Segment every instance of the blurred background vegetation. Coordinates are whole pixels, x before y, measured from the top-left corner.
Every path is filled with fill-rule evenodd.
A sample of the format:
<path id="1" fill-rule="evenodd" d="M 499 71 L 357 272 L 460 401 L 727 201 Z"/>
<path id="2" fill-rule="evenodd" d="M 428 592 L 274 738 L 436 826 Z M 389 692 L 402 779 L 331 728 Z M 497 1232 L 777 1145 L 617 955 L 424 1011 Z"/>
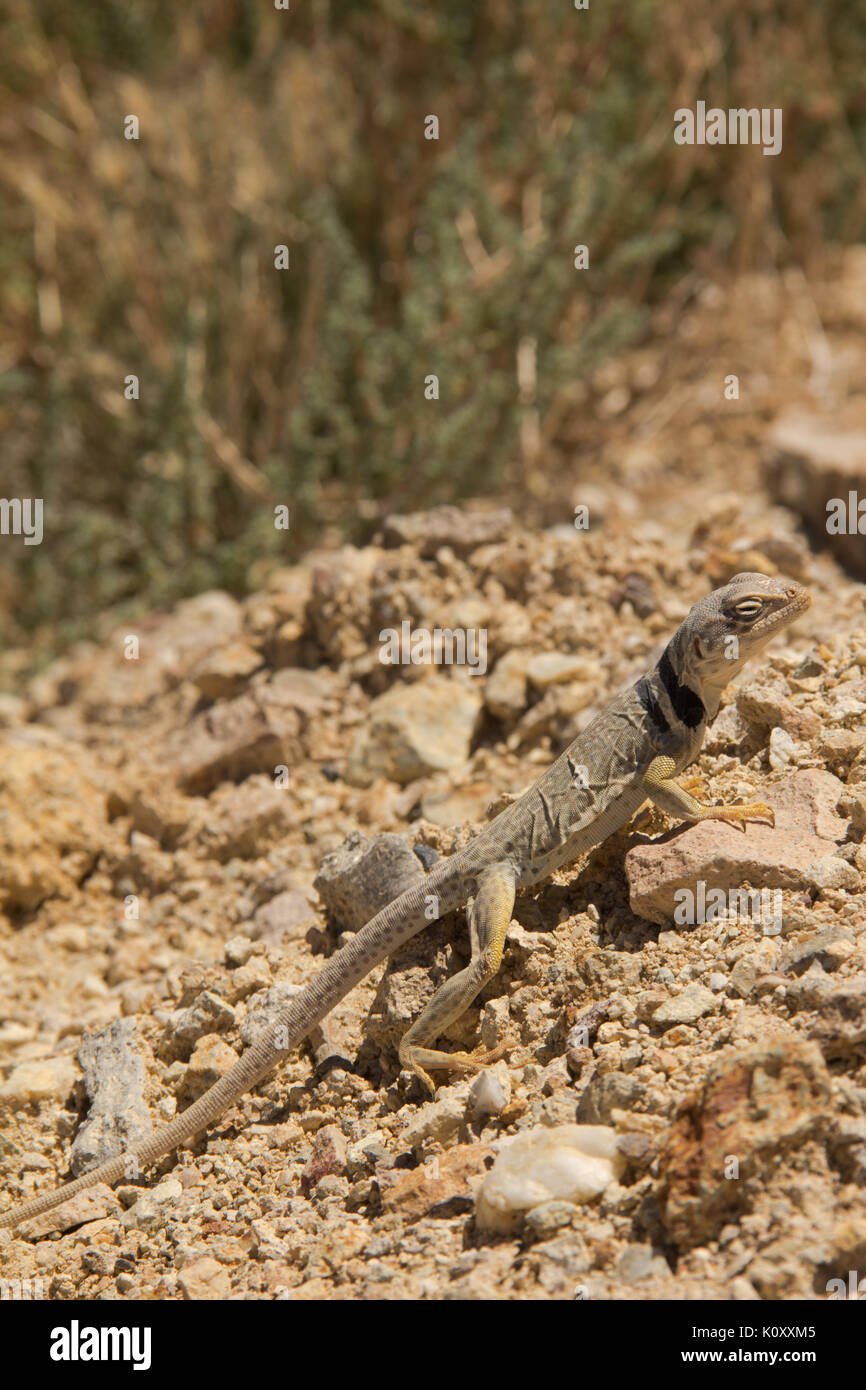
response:
<path id="1" fill-rule="evenodd" d="M 0 31 L 0 496 L 45 498 L 45 543 L 0 538 L 1 640 L 44 657 L 91 631 L 100 614 L 121 617 L 216 585 L 243 594 L 269 562 L 294 560 L 309 545 L 368 536 L 384 512 L 495 492 L 542 511 L 564 468 L 579 462 L 588 379 L 604 360 L 645 337 L 650 310 L 694 269 L 802 266 L 808 275 L 830 244 L 862 239 L 866 206 L 866 17 L 861 0 L 715 0 L 638 0 L 575 11 L 568 0 L 293 0 L 287 13 L 266 0 L 75 0 L 4 0 Z M 702 99 L 712 105 L 784 108 L 782 155 L 673 143 L 673 111 Z M 273 506 L 291 507 L 291 532 L 274 530 Z M 589 244 L 590 270 L 574 270 L 574 245 Z M 124 377 L 139 376 L 141 400 L 124 399 Z M 140 118 L 141 139 L 122 138 L 127 114 Z M 274 247 L 290 247 L 290 270 L 274 269 Z M 439 141 L 424 140 L 426 115 L 439 116 Z M 440 400 L 425 399 L 425 377 L 439 376 Z"/>

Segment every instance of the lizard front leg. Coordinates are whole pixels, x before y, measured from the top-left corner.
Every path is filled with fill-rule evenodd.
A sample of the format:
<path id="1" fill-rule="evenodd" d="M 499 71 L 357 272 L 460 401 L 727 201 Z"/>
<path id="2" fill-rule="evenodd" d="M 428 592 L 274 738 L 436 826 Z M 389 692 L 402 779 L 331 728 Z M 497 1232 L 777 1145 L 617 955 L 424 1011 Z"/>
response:
<path id="1" fill-rule="evenodd" d="M 432 1093 L 436 1089 L 427 1069 L 479 1070 L 502 1055 L 503 1049 L 472 1055 L 464 1052 L 446 1053 L 429 1047 L 449 1025 L 462 1015 L 482 988 L 496 973 L 500 965 L 506 932 L 510 922 L 515 896 L 515 874 L 510 864 L 502 862 L 491 866 L 479 876 L 476 894 L 469 913 L 469 924 L 472 953 L 470 963 L 440 988 L 415 1023 L 411 1025 L 401 1040 L 399 1054 L 402 1065 L 417 1074 Z"/>
<path id="2" fill-rule="evenodd" d="M 705 806 L 671 778 L 676 766 L 672 758 L 661 754 L 653 760 L 644 776 L 643 785 L 649 799 L 662 810 L 676 818 L 697 821 L 714 819 L 737 825 L 744 831 L 749 820 L 768 820 L 771 826 L 776 824 L 773 809 L 764 803 L 747 803 L 730 806 Z"/>

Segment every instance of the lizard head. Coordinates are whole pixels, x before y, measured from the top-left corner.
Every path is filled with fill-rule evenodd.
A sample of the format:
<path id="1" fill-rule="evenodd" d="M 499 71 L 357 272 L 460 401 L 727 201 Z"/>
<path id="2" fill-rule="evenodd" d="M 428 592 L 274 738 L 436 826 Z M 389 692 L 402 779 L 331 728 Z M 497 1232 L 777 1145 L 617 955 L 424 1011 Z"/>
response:
<path id="1" fill-rule="evenodd" d="M 774 578 L 755 572 L 736 574 L 729 583 L 711 593 L 693 607 L 676 635 L 679 678 L 703 696 L 710 695 L 709 706 L 718 705 L 718 696 L 731 678 L 775 636 L 809 608 L 812 597 L 803 586 L 793 581 Z"/>

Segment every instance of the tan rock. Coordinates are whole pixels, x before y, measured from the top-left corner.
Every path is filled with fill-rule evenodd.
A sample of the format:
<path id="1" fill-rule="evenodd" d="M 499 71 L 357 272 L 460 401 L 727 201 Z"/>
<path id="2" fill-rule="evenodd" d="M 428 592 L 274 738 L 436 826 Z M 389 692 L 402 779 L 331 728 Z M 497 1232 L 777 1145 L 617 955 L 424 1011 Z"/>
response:
<path id="1" fill-rule="evenodd" d="M 465 1117 L 466 1103 L 465 1095 L 455 1093 L 456 1087 L 449 1087 L 438 1093 L 436 1098 L 419 1107 L 402 1133 L 401 1138 L 405 1148 L 418 1149 L 426 1140 L 433 1140 L 445 1147 L 450 1146 L 466 1133 Z"/>
<path id="2" fill-rule="evenodd" d="M 265 853 L 269 847 L 283 839 L 296 822 L 297 816 L 290 788 L 276 786 L 272 778 L 262 775 L 248 778 L 242 784 L 219 789 L 211 798 L 208 814 L 198 834 L 198 842 L 208 854 L 222 862 L 234 857 L 254 858 Z"/>
<path id="3" fill-rule="evenodd" d="M 718 1002 L 712 991 L 696 983 L 692 983 L 677 995 L 661 1004 L 652 1014 L 652 1021 L 654 1025 L 667 1028 L 675 1024 L 692 1023 L 717 1010 Z"/>
<path id="4" fill-rule="evenodd" d="M 819 1016 L 810 1029 L 810 1037 L 816 1041 L 825 1057 L 829 1059 L 842 1059 L 861 1058 L 866 1056 L 866 976 L 861 974 L 842 981 L 823 993 L 817 1005 Z"/>
<path id="5" fill-rule="evenodd" d="M 535 654 L 530 660 L 527 667 L 527 675 L 530 682 L 538 689 L 543 691 L 554 685 L 559 685 L 574 682 L 593 682 L 598 680 L 600 672 L 597 662 L 581 655 L 552 651 Z"/>
<path id="6" fill-rule="evenodd" d="M 486 820 L 487 807 L 496 795 L 496 788 L 490 782 L 479 782 L 451 790 L 433 792 L 423 795 L 421 802 L 421 811 L 424 818 L 433 824 L 448 828 L 465 823 L 477 824 Z"/>
<path id="7" fill-rule="evenodd" d="M 521 649 L 512 649 L 504 654 L 497 662 L 486 682 L 484 692 L 485 705 L 495 717 L 507 721 L 512 721 L 521 715 L 527 703 L 527 668 L 531 657 Z"/>
<path id="8" fill-rule="evenodd" d="M 274 674 L 270 680 L 256 686 L 256 696 L 262 708 L 279 724 L 289 715 L 299 718 L 303 728 L 313 716 L 321 713 L 336 714 L 345 695 L 345 685 L 336 673 L 326 668 L 311 670 L 300 668 L 284 668 Z"/>
<path id="9" fill-rule="evenodd" d="M 79 1068 L 71 1057 L 64 1055 L 55 1058 L 36 1059 L 20 1062 L 0 1088 L 0 1105 L 20 1105 L 37 1104 L 43 1101 L 64 1101 L 80 1076 Z"/>
<path id="10" fill-rule="evenodd" d="M 7 912 L 31 911 L 56 894 L 67 898 L 94 865 L 104 846 L 117 838 L 105 815 L 108 778 L 84 748 L 67 753 L 53 747 L 33 745 L 26 730 L 12 733 L 4 744 L 2 782 L 0 786 L 0 909 Z"/>
<path id="11" fill-rule="evenodd" d="M 399 683 L 372 702 L 365 723 L 357 734 L 348 759 L 347 779 L 355 785 L 368 787 L 377 776 L 385 776 L 402 784 L 429 773 L 457 767 L 467 760 L 481 710 L 481 693 L 473 685 L 436 675 L 409 684 Z"/>
<path id="12" fill-rule="evenodd" d="M 100 1183 L 79 1193 L 51 1211 L 43 1213 L 21 1224 L 17 1232 L 23 1240 L 39 1240 L 55 1232 L 62 1232 L 110 1216 L 116 1216 L 121 1213 L 122 1207 L 118 1197 L 107 1185 Z"/>
<path id="13" fill-rule="evenodd" d="M 837 855 L 824 855 L 812 862 L 805 871 L 808 882 L 820 889 L 843 890 L 854 892 L 858 891 L 861 879 L 858 870 L 844 859 Z"/>
<path id="14" fill-rule="evenodd" d="M 191 1300 L 221 1300 L 229 1298 L 231 1293 L 231 1283 L 229 1275 L 222 1265 L 211 1256 L 203 1256 L 180 1271 L 178 1280 L 184 1299 Z"/>
<path id="15" fill-rule="evenodd" d="M 771 729 L 777 726 L 795 740 L 807 740 L 819 734 L 823 727 L 820 718 L 811 710 L 797 708 L 792 702 L 782 679 L 778 678 L 775 684 L 766 680 L 754 682 L 740 688 L 736 694 L 736 707 L 745 723 Z"/>
<path id="16" fill-rule="evenodd" d="M 598 695 L 598 686 L 593 682 L 570 681 L 550 686 L 538 702 L 530 707 L 519 720 L 508 740 L 508 748 L 515 748 L 523 744 L 539 741 L 545 734 L 551 734 L 559 741 L 567 741 L 575 736 L 576 728 L 573 722 L 575 716 L 592 704 Z"/>
<path id="17" fill-rule="evenodd" d="M 7 730 L 23 724 L 28 720 L 32 708 L 30 702 L 19 696 L 6 692 L 0 692 L 0 729 Z"/>
<path id="18" fill-rule="evenodd" d="M 216 649 L 196 664 L 190 674 L 190 678 L 205 698 L 214 701 L 233 697 L 243 689 L 252 674 L 263 666 L 263 658 L 257 650 L 243 641 L 236 641 Z"/>
<path id="19" fill-rule="evenodd" d="M 432 555 L 444 545 L 456 552 L 465 551 L 506 538 L 513 523 L 513 515 L 508 508 L 469 511 L 456 506 L 444 505 L 425 512 L 388 516 L 384 524 L 384 534 L 386 545 L 410 544 L 417 547 L 421 556 Z"/>
<path id="20" fill-rule="evenodd" d="M 262 940 L 271 945 L 277 945 L 286 940 L 302 939 L 310 927 L 317 924 L 315 912 L 306 897 L 297 890 L 289 889 L 276 895 L 257 909 L 252 920 L 251 935 L 254 940 Z"/>
<path id="21" fill-rule="evenodd" d="M 236 1054 L 218 1034 L 207 1034 L 196 1044 L 185 1071 L 180 1089 L 182 1094 L 194 1100 L 224 1075 L 238 1059 Z"/>
<path id="22" fill-rule="evenodd" d="M 153 782 L 138 782 L 132 788 L 128 807 L 135 830 L 151 837 L 166 847 L 173 847 L 198 819 L 203 817 L 203 804 L 182 795 L 163 779 Z"/>
<path id="23" fill-rule="evenodd" d="M 74 691 L 87 718 L 116 720 L 126 710 L 143 708 L 185 677 L 205 653 L 240 635 L 241 606 L 224 591 L 210 591 L 181 602 L 168 614 L 150 614 L 115 629 L 104 645 L 76 661 L 64 663 L 53 686 L 49 677 L 40 680 L 40 704 L 57 703 L 61 684 L 66 701 Z M 140 650 L 137 659 L 126 659 L 127 637 L 137 636 Z"/>

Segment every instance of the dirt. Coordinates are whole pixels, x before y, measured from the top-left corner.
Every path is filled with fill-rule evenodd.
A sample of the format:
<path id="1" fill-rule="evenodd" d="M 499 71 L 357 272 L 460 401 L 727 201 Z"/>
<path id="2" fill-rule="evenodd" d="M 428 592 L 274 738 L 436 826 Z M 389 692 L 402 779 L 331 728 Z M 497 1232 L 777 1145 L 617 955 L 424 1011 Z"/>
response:
<path id="1" fill-rule="evenodd" d="M 817 1299 L 866 1263 L 866 848 L 866 642 L 863 590 L 768 489 L 765 467 L 771 421 L 794 404 L 862 426 L 864 254 L 852 252 L 822 287 L 764 277 L 724 288 L 695 282 L 686 301 L 658 311 L 653 345 L 617 361 L 594 384 L 597 424 L 580 439 L 573 476 L 527 479 L 543 529 L 500 505 L 392 524 L 370 546 L 313 552 L 296 568 L 273 571 L 248 600 L 207 594 L 73 651 L 0 707 L 4 765 L 0 782 L 0 1063 L 2 1203 L 10 1204 L 64 1180 L 76 1135 L 98 1107 L 98 1062 L 77 1060 L 83 1037 L 115 1028 L 144 1115 L 161 1124 L 232 1064 L 272 991 L 305 984 L 352 924 L 329 917 L 313 884 L 323 860 L 351 835 L 399 834 L 420 860 L 460 847 L 499 799 L 522 790 L 610 696 L 645 669 L 693 601 L 740 569 L 788 574 L 809 585 L 814 606 L 731 691 L 696 768 L 706 799 L 766 799 L 812 768 L 826 775 L 821 868 L 803 850 L 785 887 L 779 933 L 740 913 L 690 926 L 648 919 L 632 908 L 627 851 L 653 845 L 671 826 L 654 813 L 517 903 L 501 971 L 448 1036 L 449 1045 L 508 1047 L 477 1095 L 472 1079 L 443 1084 L 432 1102 L 398 1063 L 394 1041 L 434 988 L 469 952 L 462 913 L 434 926 L 344 1000 L 310 1042 L 210 1132 L 113 1196 L 97 1189 L 79 1209 L 0 1239 L 4 1279 L 31 1279 L 54 1298 Z M 475 1192 L 504 1137 L 573 1122 L 613 1125 L 627 1168 L 593 1203 L 542 1203 L 511 1235 L 487 1235 L 475 1225 Z M 381 633 L 411 627 L 486 631 L 485 670 L 383 664 Z M 457 683 L 452 700 L 418 699 L 418 681 Z M 739 399 L 724 399 L 728 372 L 739 375 Z M 588 530 L 572 524 L 580 505 L 588 505 Z"/>

